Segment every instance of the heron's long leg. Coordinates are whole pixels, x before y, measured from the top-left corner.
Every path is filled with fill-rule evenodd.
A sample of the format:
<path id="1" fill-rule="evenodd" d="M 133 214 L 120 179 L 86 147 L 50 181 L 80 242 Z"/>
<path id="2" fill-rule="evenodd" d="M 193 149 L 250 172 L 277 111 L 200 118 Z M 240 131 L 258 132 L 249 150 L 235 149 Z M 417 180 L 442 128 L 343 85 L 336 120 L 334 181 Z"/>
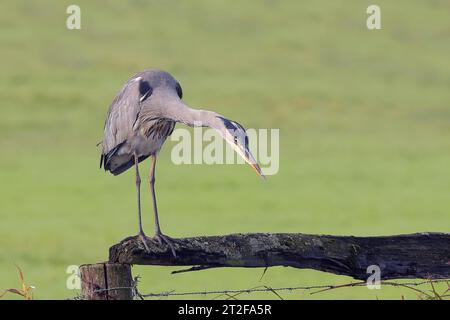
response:
<path id="1" fill-rule="evenodd" d="M 154 216 L 155 224 L 155 234 L 161 234 L 161 231 L 159 221 L 157 206 L 156 200 L 155 187 L 154 189 L 155 183 L 155 177 L 156 161 L 157 157 L 155 154 L 152 158 L 151 166 L 150 168 L 149 181 L 152 198 Z"/>
<path id="2" fill-rule="evenodd" d="M 136 174 L 136 179 L 137 199 L 138 208 L 139 228 L 139 234 L 144 234 L 142 225 L 141 206 L 141 199 L 140 194 L 141 180 L 139 172 L 139 164 L 138 157 L 136 153 L 134 153 L 134 157 Z"/>
<path id="3" fill-rule="evenodd" d="M 147 251 L 150 251 L 146 242 L 145 234 L 143 230 L 142 224 L 141 205 L 140 188 L 141 184 L 141 180 L 139 172 L 139 168 L 138 164 L 139 162 L 138 157 L 136 153 L 134 153 L 134 157 L 136 173 L 136 182 L 138 206 L 139 227 L 139 232 L 138 236 L 141 240 L 144 246 Z"/>
<path id="4" fill-rule="evenodd" d="M 157 207 L 155 189 L 155 180 L 156 160 L 157 156 L 153 154 L 152 160 L 149 177 L 149 181 L 152 198 L 153 207 L 155 223 L 155 238 L 161 245 L 164 241 L 170 248 L 174 257 L 176 258 L 175 250 L 173 244 L 173 240 L 169 237 L 163 234 L 160 227 Z"/>

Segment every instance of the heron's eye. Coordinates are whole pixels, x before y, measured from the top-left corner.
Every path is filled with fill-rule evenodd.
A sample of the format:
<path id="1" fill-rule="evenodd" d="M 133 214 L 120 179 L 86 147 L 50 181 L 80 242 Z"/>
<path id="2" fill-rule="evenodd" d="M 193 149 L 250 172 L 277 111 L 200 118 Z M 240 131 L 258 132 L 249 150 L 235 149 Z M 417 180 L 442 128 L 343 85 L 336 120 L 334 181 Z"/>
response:
<path id="1" fill-rule="evenodd" d="M 183 96 L 183 94 L 182 89 L 179 83 L 176 84 L 176 89 L 177 95 L 178 95 L 181 100 Z"/>
<path id="2" fill-rule="evenodd" d="M 144 101 L 146 99 L 151 96 L 153 90 L 152 88 L 147 81 L 140 81 L 139 86 L 140 98 L 140 102 Z"/>

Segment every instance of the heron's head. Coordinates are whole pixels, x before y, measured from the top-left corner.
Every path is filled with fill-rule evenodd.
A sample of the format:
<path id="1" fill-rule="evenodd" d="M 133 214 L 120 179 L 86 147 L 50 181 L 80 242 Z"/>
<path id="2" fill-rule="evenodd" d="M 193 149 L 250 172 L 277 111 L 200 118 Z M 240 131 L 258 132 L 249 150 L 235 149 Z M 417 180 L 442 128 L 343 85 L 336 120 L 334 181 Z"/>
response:
<path id="1" fill-rule="evenodd" d="M 179 99 L 182 99 L 183 95 L 182 89 L 178 81 L 168 72 L 156 69 L 151 69 L 142 72 L 135 75 L 133 79 L 135 81 L 139 81 L 139 86 L 140 100 L 141 102 L 151 97 L 155 91 L 156 92 L 161 91 L 166 93 L 173 93 L 174 97 L 178 96 Z"/>
<path id="2" fill-rule="evenodd" d="M 249 148 L 249 139 L 245 130 L 240 124 L 235 121 L 230 120 L 218 115 L 217 118 L 222 122 L 223 126 L 222 130 L 219 130 L 222 136 L 229 144 L 254 170 L 257 174 L 263 178 L 265 178 L 257 162 L 253 156 Z"/>

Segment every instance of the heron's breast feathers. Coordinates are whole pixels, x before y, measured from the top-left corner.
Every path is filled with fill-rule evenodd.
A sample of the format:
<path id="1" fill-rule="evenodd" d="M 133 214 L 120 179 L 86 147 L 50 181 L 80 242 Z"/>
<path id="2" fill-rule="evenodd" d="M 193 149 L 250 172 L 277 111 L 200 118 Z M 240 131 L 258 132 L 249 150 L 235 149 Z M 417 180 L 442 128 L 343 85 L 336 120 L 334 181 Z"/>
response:
<path id="1" fill-rule="evenodd" d="M 175 126 L 175 122 L 173 121 L 162 118 L 151 119 L 147 119 L 139 119 L 139 124 L 136 128 L 139 132 L 141 134 L 147 138 L 152 140 L 157 139 L 165 139 L 172 134 Z"/>

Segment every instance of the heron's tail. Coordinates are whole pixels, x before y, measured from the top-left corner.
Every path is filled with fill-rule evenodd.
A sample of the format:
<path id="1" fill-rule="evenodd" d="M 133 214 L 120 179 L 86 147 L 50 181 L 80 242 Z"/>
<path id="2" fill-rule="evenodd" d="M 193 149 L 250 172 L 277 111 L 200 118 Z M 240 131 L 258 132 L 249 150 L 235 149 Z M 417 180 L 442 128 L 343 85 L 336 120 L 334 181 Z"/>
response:
<path id="1" fill-rule="evenodd" d="M 128 156 L 122 155 L 120 156 L 116 154 L 117 150 L 112 154 L 108 153 L 109 154 L 102 154 L 100 160 L 100 169 L 103 165 L 104 170 L 110 172 L 115 176 L 120 174 L 126 171 L 130 168 L 134 166 L 134 156 Z M 145 161 L 150 155 L 139 156 L 138 162 Z"/>

